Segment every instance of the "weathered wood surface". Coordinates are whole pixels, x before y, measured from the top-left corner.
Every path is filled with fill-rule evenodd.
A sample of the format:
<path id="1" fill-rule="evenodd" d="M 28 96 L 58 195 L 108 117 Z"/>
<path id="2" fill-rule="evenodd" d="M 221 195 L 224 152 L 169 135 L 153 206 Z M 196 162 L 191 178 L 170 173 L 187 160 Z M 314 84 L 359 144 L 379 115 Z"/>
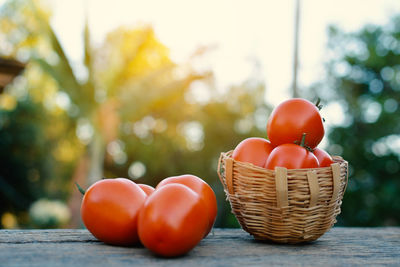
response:
<path id="1" fill-rule="evenodd" d="M 110 246 L 98 241 L 86 230 L 0 230 L 0 266 L 126 266 L 131 265 L 154 266 L 277 266 L 378 266 L 386 265 L 393 266 L 400 266 L 400 227 L 376 228 L 341 228 L 337 227 L 332 229 L 318 240 L 307 244 L 297 245 L 287 245 L 258 242 L 241 229 L 216 229 L 194 249 L 183 257 L 168 259 L 156 257 L 148 250 L 139 246 L 131 248 Z"/>

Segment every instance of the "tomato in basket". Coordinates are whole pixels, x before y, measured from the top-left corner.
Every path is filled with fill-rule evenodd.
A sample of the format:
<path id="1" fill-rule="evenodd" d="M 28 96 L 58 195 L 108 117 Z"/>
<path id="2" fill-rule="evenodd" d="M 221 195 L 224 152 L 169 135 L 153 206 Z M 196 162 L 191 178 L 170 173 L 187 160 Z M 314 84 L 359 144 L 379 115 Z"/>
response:
<path id="1" fill-rule="evenodd" d="M 267 124 L 267 134 L 270 142 L 275 146 L 286 144 L 292 144 L 300 139 L 303 133 L 307 133 L 307 141 L 305 145 L 314 148 L 320 143 L 324 135 L 324 131 L 323 120 L 319 112 L 319 107 L 307 100 L 299 98 L 292 98 L 281 103 L 275 108 L 271 114 Z"/>
<path id="2" fill-rule="evenodd" d="M 334 163 L 334 162 L 331 156 L 324 150 L 319 148 L 315 148 L 313 151 L 313 153 L 317 158 L 319 162 L 320 167 L 328 167 L 332 164 Z"/>
<path id="3" fill-rule="evenodd" d="M 263 138 L 251 137 L 253 138 L 248 138 L 242 141 L 237 145 L 232 154 L 232 158 L 236 160 L 236 161 L 252 163 L 253 164 L 260 167 L 264 167 L 266 161 L 269 155 L 274 148 L 269 141 Z"/>
<path id="4" fill-rule="evenodd" d="M 300 145 L 294 144 L 284 144 L 276 147 L 272 151 L 267 160 L 265 164 L 265 169 L 275 169 L 275 167 L 284 167 L 288 169 L 316 168 L 320 166 L 317 157 L 311 152 L 309 148 L 305 147 L 306 134 L 304 133 L 301 140 Z"/>

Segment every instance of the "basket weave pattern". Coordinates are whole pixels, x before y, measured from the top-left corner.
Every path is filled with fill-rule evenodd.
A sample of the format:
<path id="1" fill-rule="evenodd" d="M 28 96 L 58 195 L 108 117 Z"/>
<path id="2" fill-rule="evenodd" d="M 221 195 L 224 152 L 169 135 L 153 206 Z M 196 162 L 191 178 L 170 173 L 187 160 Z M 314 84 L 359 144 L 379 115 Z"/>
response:
<path id="1" fill-rule="evenodd" d="M 273 170 L 268 170 L 251 164 L 236 161 L 231 158 L 232 151 L 221 153 L 218 168 L 218 173 L 233 212 L 243 229 L 259 240 L 270 240 L 282 243 L 296 243 L 315 240 L 331 228 L 336 221 L 336 217 L 339 213 L 348 178 L 348 163 L 340 157 L 333 157 L 335 163 L 329 167 L 310 169 L 293 169 L 277 168 Z"/>

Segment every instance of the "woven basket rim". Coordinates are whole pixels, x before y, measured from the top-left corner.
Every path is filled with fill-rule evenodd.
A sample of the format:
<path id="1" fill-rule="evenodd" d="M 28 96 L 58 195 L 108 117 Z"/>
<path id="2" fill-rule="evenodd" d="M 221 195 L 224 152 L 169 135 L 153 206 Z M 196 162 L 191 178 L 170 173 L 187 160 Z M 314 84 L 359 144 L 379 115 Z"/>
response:
<path id="1" fill-rule="evenodd" d="M 255 169 L 260 172 L 265 172 L 270 174 L 275 173 L 275 170 L 267 169 L 253 164 L 248 162 L 243 162 L 235 160 L 232 156 L 233 150 L 231 150 L 226 152 L 222 152 L 221 155 L 227 157 L 227 158 L 231 158 L 236 165 L 248 168 Z M 332 167 L 328 166 L 327 167 L 307 168 L 291 169 L 287 169 L 288 173 L 297 172 L 305 172 L 315 170 L 319 170 L 324 169 L 328 170 Z M 337 155 L 333 155 L 332 158 L 334 161 L 339 163 L 346 162 L 348 162 L 342 158 L 343 157 Z"/>

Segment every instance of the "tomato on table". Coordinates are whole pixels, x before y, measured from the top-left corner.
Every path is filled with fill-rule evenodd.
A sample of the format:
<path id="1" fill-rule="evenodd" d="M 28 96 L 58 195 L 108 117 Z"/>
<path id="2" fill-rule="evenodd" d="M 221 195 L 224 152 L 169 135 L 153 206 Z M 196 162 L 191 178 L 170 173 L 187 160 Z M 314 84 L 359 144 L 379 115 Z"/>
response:
<path id="1" fill-rule="evenodd" d="M 104 179 L 97 182 L 90 186 L 84 195 L 81 206 L 81 217 L 87 229 L 98 239 L 109 244 L 126 246 L 134 244 L 138 242 L 137 227 L 137 222 L 139 211 L 146 199 L 146 195 L 142 189 L 136 184 L 130 180 L 123 178 L 118 178 L 114 179 Z"/>
<path id="2" fill-rule="evenodd" d="M 165 257 L 173 257 L 183 255 L 195 247 L 203 238 L 208 228 L 209 221 L 208 217 L 208 213 L 205 202 L 198 194 L 188 187 L 181 184 L 174 183 L 167 184 L 159 188 L 147 198 L 140 212 L 138 222 L 138 232 L 140 240 L 144 246 L 156 254 Z"/>
<path id="3" fill-rule="evenodd" d="M 145 184 L 138 184 L 138 185 L 146 194 L 148 196 L 155 191 L 155 188 L 149 185 Z"/>
<path id="4" fill-rule="evenodd" d="M 188 174 L 183 175 L 170 177 L 164 179 L 156 186 L 156 190 L 168 184 L 175 184 L 175 183 L 184 185 L 188 187 L 198 194 L 205 204 L 207 212 L 208 223 L 207 230 L 205 236 L 210 232 L 214 224 L 217 214 L 217 202 L 215 194 L 211 187 L 203 180 L 196 176 Z"/>
<path id="5" fill-rule="evenodd" d="M 307 141 L 305 145 L 314 148 L 319 144 L 323 137 L 325 132 L 324 131 L 323 121 L 318 108 L 316 105 L 307 100 L 299 98 L 293 98 L 283 102 L 276 107 L 271 114 L 267 124 L 267 134 L 270 141 L 274 146 L 289 143 L 300 142 L 303 133 L 307 133 Z"/>

